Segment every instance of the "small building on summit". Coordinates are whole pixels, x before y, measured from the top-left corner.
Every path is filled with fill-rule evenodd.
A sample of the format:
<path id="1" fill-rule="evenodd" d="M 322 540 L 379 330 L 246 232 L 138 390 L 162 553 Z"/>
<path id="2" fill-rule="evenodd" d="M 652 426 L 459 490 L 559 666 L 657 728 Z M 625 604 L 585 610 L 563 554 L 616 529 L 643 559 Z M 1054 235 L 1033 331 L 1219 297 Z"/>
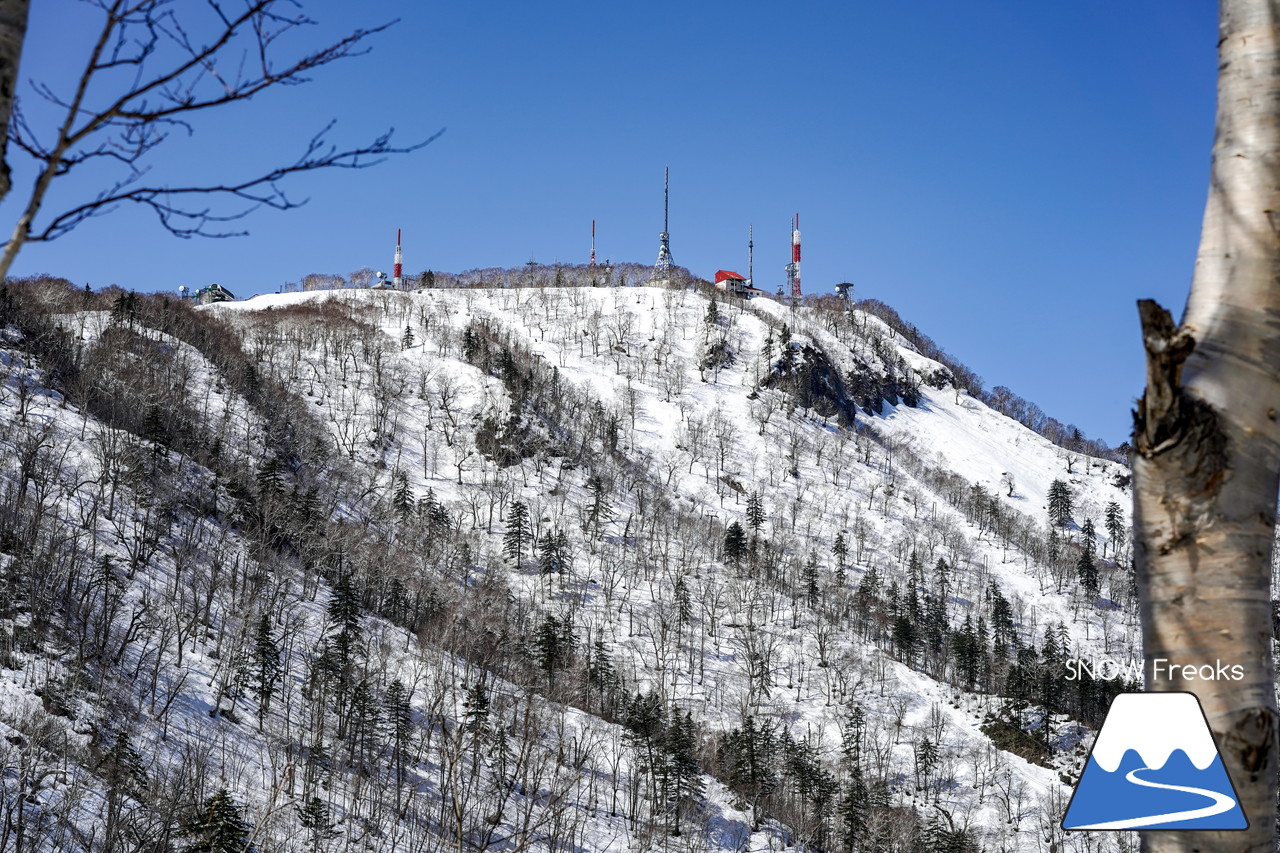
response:
<path id="1" fill-rule="evenodd" d="M 235 300 L 234 294 L 217 283 L 213 283 L 208 286 L 195 291 L 191 298 L 199 304 L 204 305 L 219 302 Z"/>
<path id="2" fill-rule="evenodd" d="M 717 270 L 714 282 L 716 289 L 725 290 L 731 295 L 743 298 L 765 295 L 763 291 L 753 287 L 749 281 L 736 272 L 725 270 Z"/>

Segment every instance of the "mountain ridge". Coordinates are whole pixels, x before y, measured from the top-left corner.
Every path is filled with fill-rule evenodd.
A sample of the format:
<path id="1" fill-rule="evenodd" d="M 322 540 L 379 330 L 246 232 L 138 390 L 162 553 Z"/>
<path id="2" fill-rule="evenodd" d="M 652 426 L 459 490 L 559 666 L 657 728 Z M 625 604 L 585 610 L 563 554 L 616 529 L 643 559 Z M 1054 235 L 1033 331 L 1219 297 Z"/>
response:
<path id="1" fill-rule="evenodd" d="M 409 804 L 430 811 L 462 793 L 444 767 L 465 768 L 485 791 L 447 822 L 392 821 L 430 851 L 433 838 L 496 839 L 546 815 L 587 850 L 619 849 L 608 837 L 678 849 L 690 833 L 712 844 L 714 812 L 738 845 L 785 838 L 798 849 L 860 849 L 896 835 L 922 846 L 944 830 L 931 816 L 946 808 L 970 844 L 1032 845 L 1066 800 L 1055 774 L 999 752 L 976 729 L 986 713 L 1002 713 L 1044 737 L 1067 767 L 1076 729 L 1057 708 L 1087 700 L 1048 696 L 1053 667 L 1070 649 L 1133 653 L 1126 626 L 1080 593 L 1070 565 L 1085 544 L 1075 523 L 1054 531 L 1035 520 L 1052 480 L 1070 482 L 1081 520 L 1123 495 L 1121 465 L 1065 452 L 943 383 L 943 366 L 901 346 L 879 319 L 855 312 L 738 304 L 681 288 L 588 288 L 284 294 L 200 310 L 153 298 L 104 306 L 46 284 L 50 323 L 6 315 L 7 347 L 40 346 L 51 375 L 11 370 L 4 417 L 21 427 L 19 391 L 66 383 L 78 400 L 102 400 L 67 417 L 58 398 L 26 404 L 75 448 L 85 472 L 103 489 L 89 526 L 121 600 L 87 599 L 88 626 L 109 641 L 85 671 L 158 673 L 158 687 L 120 692 L 141 742 L 181 720 L 195 739 L 201 715 L 242 745 L 214 763 L 243 763 L 257 750 L 254 723 L 312 768 L 282 784 L 355 840 L 372 807 L 354 801 L 355 768 L 370 767 L 383 804 L 405 795 L 404 779 L 422 780 Z M 512 717 L 496 729 L 484 704 L 538 715 L 552 744 L 558 714 L 587 714 L 611 766 L 592 765 L 555 807 L 532 804 L 522 825 L 493 743 L 518 743 Z M 129 626 L 149 590 L 179 589 L 179 577 L 196 583 L 174 621 L 177 638 Z M 299 824 L 250 785 L 234 791 L 271 843 L 284 845 Z M 400 682 L 423 761 L 371 731 L 393 731 Z M 1108 596 L 1124 602 L 1129 579 L 1099 554 Z M 215 793 L 207 783 L 183 789 L 172 813 L 188 813 Z M 50 499 L 44 511 L 60 517 L 91 503 L 66 475 L 71 503 Z M 113 735 L 87 710 L 73 720 L 107 750 Z M 427 656 L 411 677 L 387 645 Z M 105 518 L 120 495 L 128 495 L 128 525 Z M 119 785 L 111 787 L 141 815 L 159 813 Z M 193 670 L 213 689 L 187 701 Z M 319 740 L 296 737 L 299 708 Z M 124 445 L 125 467 L 111 468 L 110 442 Z M 273 645 L 282 675 L 263 675 Z M 822 417 L 822 396 L 849 405 Z M 526 529 L 511 523 L 517 502 L 527 511 Z M 603 796 L 620 819 L 591 810 Z M 995 805 L 958 794 L 968 784 Z M 1097 535 L 1095 549 L 1126 546 Z"/>

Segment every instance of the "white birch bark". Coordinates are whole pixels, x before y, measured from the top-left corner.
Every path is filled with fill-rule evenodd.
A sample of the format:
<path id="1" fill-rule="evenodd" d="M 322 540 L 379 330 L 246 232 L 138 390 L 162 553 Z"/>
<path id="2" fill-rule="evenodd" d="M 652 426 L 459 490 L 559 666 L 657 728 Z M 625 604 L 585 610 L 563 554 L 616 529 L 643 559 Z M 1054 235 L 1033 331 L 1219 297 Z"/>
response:
<path id="1" fill-rule="evenodd" d="M 1277 715 L 1271 648 L 1270 561 L 1280 462 L 1280 168 L 1280 0 L 1221 0 L 1218 102 L 1210 186 L 1192 288 L 1181 328 L 1174 328 L 1168 313 L 1151 302 L 1139 303 L 1148 360 L 1146 393 L 1135 416 L 1135 509 L 1136 555 L 1149 690 L 1189 690 L 1199 697 L 1249 823 L 1247 832 L 1144 832 L 1142 849 L 1159 853 L 1275 853 Z M 1243 665 L 1244 681 L 1150 679 L 1156 657 L 1178 664 Z"/>
<path id="2" fill-rule="evenodd" d="M 28 19 L 29 0 L 0 0 L 0 128 L 7 133 L 17 82 L 17 72 Z M 4 145 L 0 142 L 0 201 L 4 198 L 11 186 L 11 176 Z"/>

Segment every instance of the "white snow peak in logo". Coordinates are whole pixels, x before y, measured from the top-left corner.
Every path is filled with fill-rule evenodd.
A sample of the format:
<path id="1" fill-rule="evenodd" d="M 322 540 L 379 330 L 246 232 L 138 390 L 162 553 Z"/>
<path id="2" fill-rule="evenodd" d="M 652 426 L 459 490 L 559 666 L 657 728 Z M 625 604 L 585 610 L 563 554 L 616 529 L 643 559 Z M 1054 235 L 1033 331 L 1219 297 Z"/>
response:
<path id="1" fill-rule="evenodd" d="M 1123 693 L 1114 698 L 1061 825 L 1067 830 L 1131 830 L 1135 829 L 1214 830 L 1246 829 L 1248 825 L 1197 698 L 1189 692 Z"/>

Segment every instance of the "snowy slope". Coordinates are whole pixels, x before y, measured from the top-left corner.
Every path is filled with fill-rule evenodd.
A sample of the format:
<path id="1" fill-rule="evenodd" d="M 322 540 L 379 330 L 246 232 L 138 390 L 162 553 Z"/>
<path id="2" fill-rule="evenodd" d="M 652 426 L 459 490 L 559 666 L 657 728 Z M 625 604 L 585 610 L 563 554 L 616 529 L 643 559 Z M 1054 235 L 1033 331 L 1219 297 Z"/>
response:
<path id="1" fill-rule="evenodd" d="M 584 851 L 844 849 L 844 804 L 863 810 L 863 849 L 929 849 L 947 825 L 989 850 L 1077 849 L 1056 827 L 1069 792 L 1058 774 L 1079 764 L 1082 732 L 1064 715 L 1052 720 L 1050 769 L 996 748 L 983 728 L 1002 713 L 1043 734 L 1035 704 L 1012 713 L 993 691 L 965 687 L 953 651 L 963 625 L 992 617 L 992 589 L 1007 599 L 1015 642 L 1040 648 L 1049 632 L 1073 654 L 1131 660 L 1136 652 L 1127 580 L 1100 521 L 1106 503 L 1127 504 L 1122 466 L 1070 454 L 944 383 L 946 369 L 913 351 L 876 318 L 765 302 L 714 304 L 701 292 L 642 287 L 320 292 L 269 296 L 200 308 L 200 320 L 158 305 L 77 306 L 71 297 L 52 315 L 64 349 L 37 342 L 31 317 L 6 329 L 1 425 L 14 461 L 3 471 L 0 566 L 18 593 L 2 600 L 5 760 L 67 769 L 4 788 L 6 808 L 34 796 L 33 834 L 65 849 L 89 849 L 93 831 L 175 833 L 222 786 L 242 805 L 259 849 L 555 849 L 569 843 Z M 1070 568 L 1086 516 L 1097 525 L 1103 596 L 1084 596 Z M 1054 558 L 1045 554 L 1047 490 L 1056 478 L 1069 483 L 1077 509 Z M 938 649 L 923 635 L 904 651 L 891 609 L 910 599 L 935 607 Z M 736 750 L 747 725 L 772 731 L 770 779 L 753 782 Z M 647 741 L 638 696 L 661 710 L 660 739 Z M 513 554 L 512 506 L 527 506 L 530 527 Z M 122 771 L 122 732 L 144 765 L 139 778 Z M 837 393 L 842 384 L 885 399 L 861 407 Z M 746 531 L 742 555 L 725 546 L 734 523 Z M 993 671 L 1011 666 L 990 649 Z"/>

